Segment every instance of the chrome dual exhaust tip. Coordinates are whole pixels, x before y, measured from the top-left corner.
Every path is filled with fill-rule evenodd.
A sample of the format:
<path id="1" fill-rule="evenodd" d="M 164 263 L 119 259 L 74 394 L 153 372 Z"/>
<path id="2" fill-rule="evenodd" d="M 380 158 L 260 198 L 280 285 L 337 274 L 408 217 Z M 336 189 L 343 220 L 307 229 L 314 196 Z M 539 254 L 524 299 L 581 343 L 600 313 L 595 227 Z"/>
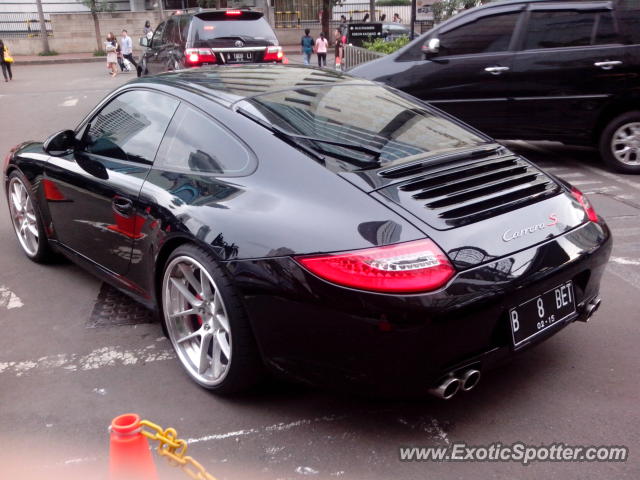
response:
<path id="1" fill-rule="evenodd" d="M 481 374 L 479 370 L 473 369 L 469 369 L 464 371 L 457 377 L 452 374 L 441 381 L 441 383 L 428 390 L 430 394 L 444 400 L 450 399 L 460 391 L 469 391 L 476 387 L 480 380 Z"/>
<path id="2" fill-rule="evenodd" d="M 469 369 L 462 374 L 461 381 L 461 389 L 464 391 L 469 391 L 476 387 L 480 380 L 481 374 L 479 370 Z"/>
<path id="3" fill-rule="evenodd" d="M 601 304 L 601 299 L 598 295 L 588 303 L 585 307 L 585 316 L 581 318 L 581 321 L 588 322 L 591 318 L 596 312 L 599 308 Z"/>
<path id="4" fill-rule="evenodd" d="M 446 400 L 450 399 L 456 394 L 457 394 L 461 386 L 461 381 L 457 378 L 452 376 L 446 378 L 438 385 L 430 389 L 429 388 L 429 393 L 441 399 Z"/>

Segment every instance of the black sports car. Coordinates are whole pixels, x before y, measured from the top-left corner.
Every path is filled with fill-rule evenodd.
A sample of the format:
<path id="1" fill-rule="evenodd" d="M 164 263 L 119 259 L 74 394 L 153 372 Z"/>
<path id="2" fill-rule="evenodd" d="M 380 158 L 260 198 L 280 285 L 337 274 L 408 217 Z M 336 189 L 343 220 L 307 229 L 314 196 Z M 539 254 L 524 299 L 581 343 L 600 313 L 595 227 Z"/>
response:
<path id="1" fill-rule="evenodd" d="M 265 368 L 316 384 L 331 383 L 394 391 L 428 391 L 445 399 L 475 386 L 484 370 L 555 333 L 574 320 L 587 320 L 599 306 L 599 283 L 611 250 L 610 231 L 580 192 L 478 132 L 414 98 L 384 86 L 331 71 L 273 65 L 193 69 L 136 80 L 113 91 L 76 128 L 53 135 L 44 143 L 25 143 L 13 148 L 3 167 L 10 214 L 21 247 L 30 259 L 44 262 L 52 251 L 60 252 L 149 307 L 157 309 L 179 359 L 191 378 L 204 387 L 221 392 L 236 391 L 256 383 Z"/>

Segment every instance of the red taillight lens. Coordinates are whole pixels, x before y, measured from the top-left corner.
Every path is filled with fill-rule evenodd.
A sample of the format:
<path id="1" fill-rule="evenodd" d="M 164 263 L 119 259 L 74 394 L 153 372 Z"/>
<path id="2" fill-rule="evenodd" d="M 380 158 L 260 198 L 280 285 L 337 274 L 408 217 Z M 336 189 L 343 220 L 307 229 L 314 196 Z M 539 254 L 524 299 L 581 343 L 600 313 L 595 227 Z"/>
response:
<path id="1" fill-rule="evenodd" d="M 227 10 L 225 13 L 230 16 L 238 16 L 242 14 L 242 11 L 238 10 Z"/>
<path id="2" fill-rule="evenodd" d="M 378 292 L 409 293 L 432 291 L 445 285 L 456 272 L 445 255 L 430 239 L 416 241 L 382 247 L 325 255 L 295 257 L 297 261 L 313 273 L 326 280 L 337 284 L 363 290 Z"/>
<path id="3" fill-rule="evenodd" d="M 590 221 L 594 222 L 598 222 L 598 216 L 593 207 L 589 201 L 586 197 L 578 188 L 572 187 L 571 192 L 572 196 L 581 204 Z"/>
<path id="4" fill-rule="evenodd" d="M 201 65 L 205 63 L 216 63 L 216 57 L 214 53 L 209 49 L 200 49 L 190 48 L 185 50 L 185 64 L 188 66 L 197 66 Z"/>
<path id="5" fill-rule="evenodd" d="M 280 46 L 272 46 L 267 48 L 262 61 L 282 61 L 284 54 Z"/>

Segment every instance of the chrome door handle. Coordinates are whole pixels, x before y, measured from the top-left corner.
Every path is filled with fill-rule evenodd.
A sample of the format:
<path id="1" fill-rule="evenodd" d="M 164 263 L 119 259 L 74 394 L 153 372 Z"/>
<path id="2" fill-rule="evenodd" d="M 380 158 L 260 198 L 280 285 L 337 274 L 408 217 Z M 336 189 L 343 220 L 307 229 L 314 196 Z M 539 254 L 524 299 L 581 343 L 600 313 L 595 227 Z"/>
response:
<path id="1" fill-rule="evenodd" d="M 609 70 L 616 66 L 620 66 L 624 63 L 621 61 L 604 61 L 602 62 L 596 62 L 595 61 L 594 66 L 601 68 L 605 70 Z"/>
<path id="2" fill-rule="evenodd" d="M 487 67 L 483 70 L 494 75 L 499 75 L 504 72 L 510 70 L 510 68 L 509 67 L 499 66 L 496 66 L 492 67 Z"/>

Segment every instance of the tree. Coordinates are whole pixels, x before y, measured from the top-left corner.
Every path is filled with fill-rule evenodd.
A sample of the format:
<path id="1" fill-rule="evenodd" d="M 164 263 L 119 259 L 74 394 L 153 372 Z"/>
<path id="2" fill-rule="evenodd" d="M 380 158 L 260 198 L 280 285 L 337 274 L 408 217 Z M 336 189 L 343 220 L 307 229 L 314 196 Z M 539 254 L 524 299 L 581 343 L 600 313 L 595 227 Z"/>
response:
<path id="1" fill-rule="evenodd" d="M 37 6 L 38 15 L 40 27 L 40 34 L 42 41 L 43 53 L 48 56 L 51 53 L 48 40 L 48 34 L 46 28 L 45 20 L 41 0 L 36 0 Z"/>
<path id="2" fill-rule="evenodd" d="M 375 0 L 369 0 L 370 20 L 372 22 L 374 22 L 376 17 L 375 12 Z"/>
<path id="3" fill-rule="evenodd" d="M 332 38 L 332 34 L 330 30 L 330 21 L 332 18 L 333 13 L 332 12 L 333 6 L 341 4 L 342 0 L 322 0 L 322 14 L 321 29 L 325 34 L 328 38 Z"/>
<path id="4" fill-rule="evenodd" d="M 103 51 L 102 35 L 100 29 L 98 13 L 103 12 L 111 12 L 115 8 L 113 4 L 104 0 L 82 0 L 82 2 L 90 11 L 93 19 L 97 45 L 97 51 Z"/>

